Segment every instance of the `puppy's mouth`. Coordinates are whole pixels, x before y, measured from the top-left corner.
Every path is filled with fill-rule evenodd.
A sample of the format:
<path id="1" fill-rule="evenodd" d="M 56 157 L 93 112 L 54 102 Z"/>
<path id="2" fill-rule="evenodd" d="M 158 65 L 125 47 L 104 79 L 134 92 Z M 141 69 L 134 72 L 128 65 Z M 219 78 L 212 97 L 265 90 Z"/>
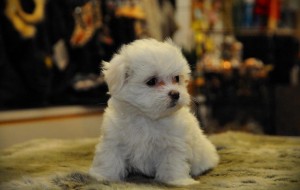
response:
<path id="1" fill-rule="evenodd" d="M 174 100 L 172 101 L 171 101 L 168 107 L 168 108 L 172 108 L 176 106 L 177 106 L 178 101 Z"/>

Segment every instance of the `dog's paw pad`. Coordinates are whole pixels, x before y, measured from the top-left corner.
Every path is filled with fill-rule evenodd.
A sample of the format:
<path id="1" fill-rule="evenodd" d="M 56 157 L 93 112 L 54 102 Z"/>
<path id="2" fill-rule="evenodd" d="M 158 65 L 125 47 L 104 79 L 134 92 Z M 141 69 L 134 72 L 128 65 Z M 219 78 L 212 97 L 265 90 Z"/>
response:
<path id="1" fill-rule="evenodd" d="M 175 186 L 185 186 L 199 184 L 199 182 L 191 178 L 187 178 L 183 179 L 179 179 L 171 181 L 166 182 L 167 184 Z"/>
<path id="2" fill-rule="evenodd" d="M 89 175 L 98 181 L 107 181 L 107 179 L 103 176 L 99 174 L 92 171 L 91 172 L 90 170 Z"/>

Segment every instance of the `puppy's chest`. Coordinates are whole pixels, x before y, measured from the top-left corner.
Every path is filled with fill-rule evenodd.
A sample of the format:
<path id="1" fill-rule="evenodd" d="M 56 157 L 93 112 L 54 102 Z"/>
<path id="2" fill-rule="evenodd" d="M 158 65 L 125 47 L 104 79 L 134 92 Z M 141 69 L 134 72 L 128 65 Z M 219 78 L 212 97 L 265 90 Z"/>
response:
<path id="1" fill-rule="evenodd" d="M 152 155 L 152 156 L 161 150 L 165 148 L 170 140 L 167 140 L 169 135 L 160 130 L 158 130 L 154 128 L 150 125 L 144 122 L 140 123 L 136 122 L 137 123 L 132 123 L 125 126 L 126 130 L 123 131 L 121 135 L 122 135 L 121 142 L 122 148 L 122 152 L 124 152 L 127 157 L 129 156 L 141 159 L 146 159 Z"/>
<path id="2" fill-rule="evenodd" d="M 138 119 L 136 120 L 132 120 L 128 122 L 123 123 L 123 129 L 125 130 L 120 131 L 121 141 L 122 146 L 125 147 L 129 151 L 135 152 L 144 150 L 151 153 L 153 151 L 157 152 L 161 149 L 168 148 L 166 147 L 171 146 L 176 142 L 184 140 L 184 134 L 185 132 L 174 127 L 172 123 L 169 122 L 165 123 L 157 122 L 155 123 L 151 122 L 147 122 L 142 119 Z"/>
<path id="3" fill-rule="evenodd" d="M 132 121 L 122 126 L 123 130 L 120 133 L 120 149 L 124 157 L 127 162 L 129 168 L 135 171 L 139 171 L 143 173 L 152 176 L 155 172 L 155 167 L 160 161 L 164 155 L 167 149 L 174 149 L 174 147 L 185 147 L 182 149 L 186 149 L 186 143 L 183 137 L 184 133 L 180 130 L 176 129 L 172 123 L 168 122 L 149 123 L 140 119 L 137 121 Z"/>
<path id="4" fill-rule="evenodd" d="M 123 148 L 125 149 L 124 152 L 128 152 L 130 154 L 136 154 L 140 152 L 144 155 L 150 154 L 152 152 L 161 148 L 162 142 L 165 138 L 163 134 L 160 134 L 151 130 L 146 130 L 141 127 L 142 128 L 136 127 L 138 128 L 129 130 L 122 134 L 122 141 L 121 143 Z"/>
<path id="5" fill-rule="evenodd" d="M 178 144 L 184 143 L 184 134 L 185 132 L 176 128 L 172 122 L 150 122 L 142 118 L 131 119 L 124 122 L 122 127 L 123 131 L 119 131 L 120 139 L 120 144 L 122 148 L 122 152 L 126 155 L 134 155 L 143 159 L 145 159 L 141 157 L 150 157 L 156 154 L 161 152 L 165 149 L 175 144 L 180 143 Z"/>
<path id="6" fill-rule="evenodd" d="M 149 134 L 149 132 L 137 131 L 127 134 L 128 136 L 124 138 L 121 147 L 121 151 L 127 163 L 127 168 L 128 166 L 129 171 L 142 172 L 142 173 L 150 176 L 154 175 L 156 163 L 159 159 L 163 151 L 166 147 L 166 143 L 162 142 L 166 138 L 158 134 Z"/>

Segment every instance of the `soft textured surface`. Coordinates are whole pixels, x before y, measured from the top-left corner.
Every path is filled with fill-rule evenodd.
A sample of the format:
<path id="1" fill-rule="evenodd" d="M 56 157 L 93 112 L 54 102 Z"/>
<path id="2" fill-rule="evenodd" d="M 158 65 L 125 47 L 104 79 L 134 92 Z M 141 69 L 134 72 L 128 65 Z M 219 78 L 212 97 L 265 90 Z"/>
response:
<path id="1" fill-rule="evenodd" d="M 94 190 L 107 189 L 206 189 L 269 189 L 267 190 L 276 189 L 287 190 L 300 189 L 300 138 L 260 136 L 243 133 L 229 132 L 209 137 L 218 148 L 218 151 L 221 157 L 221 162 L 215 169 L 197 178 L 199 185 L 180 188 L 170 187 L 156 183 L 151 179 L 141 176 L 130 176 L 127 182 L 118 183 L 102 182 L 98 182 L 86 174 L 91 163 L 94 153 L 94 148 L 98 140 L 94 139 L 62 140 L 35 140 L 15 146 L 0 152 L 0 190 L 20 189 L 24 190 L 31 189 L 47 189 L 51 190 L 62 189 Z"/>

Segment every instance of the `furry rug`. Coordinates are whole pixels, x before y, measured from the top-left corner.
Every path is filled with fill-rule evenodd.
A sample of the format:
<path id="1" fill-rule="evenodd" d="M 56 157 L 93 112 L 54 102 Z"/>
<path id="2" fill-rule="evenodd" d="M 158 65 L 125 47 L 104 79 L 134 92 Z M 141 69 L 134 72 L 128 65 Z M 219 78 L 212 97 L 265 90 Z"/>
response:
<path id="1" fill-rule="evenodd" d="M 0 151 L 0 190 L 67 190 L 74 189 L 78 190 L 127 189 L 159 190 L 164 189 L 235 189 L 251 190 L 253 189 L 260 190 L 271 189 L 292 190 L 300 189 L 300 138 L 264 136 L 233 132 L 227 132 L 211 136 L 210 138 L 214 144 L 218 147 L 218 151 L 221 157 L 221 162 L 215 169 L 197 178 L 200 182 L 199 185 L 179 188 L 166 186 L 155 182 L 151 179 L 140 175 L 133 175 L 129 176 L 126 182 L 119 183 L 103 182 L 98 182 L 86 173 L 90 165 L 92 160 L 97 139 L 59 140 L 51 140 L 47 139 L 35 140 L 25 143 Z"/>

